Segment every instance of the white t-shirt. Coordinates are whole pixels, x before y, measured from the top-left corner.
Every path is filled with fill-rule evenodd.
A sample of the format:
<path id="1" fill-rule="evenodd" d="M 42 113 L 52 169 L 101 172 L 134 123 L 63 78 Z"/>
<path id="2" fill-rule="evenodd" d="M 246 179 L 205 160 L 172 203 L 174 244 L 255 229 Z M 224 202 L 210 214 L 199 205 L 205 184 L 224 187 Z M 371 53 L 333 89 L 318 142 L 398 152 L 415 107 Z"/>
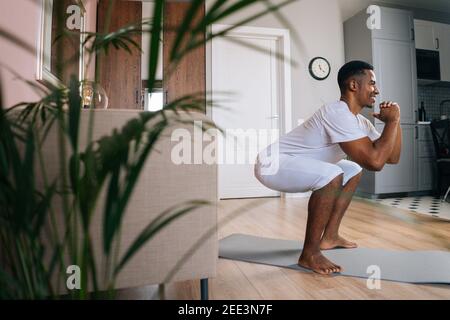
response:
<path id="1" fill-rule="evenodd" d="M 323 106 L 309 119 L 279 139 L 279 150 L 280 154 L 301 155 L 331 163 L 336 163 L 346 157 L 346 155 L 339 146 L 339 142 L 353 141 L 367 136 L 372 141 L 377 140 L 381 135 L 367 118 L 359 114 L 355 116 L 350 110 L 345 102 L 341 101 L 337 101 Z"/>

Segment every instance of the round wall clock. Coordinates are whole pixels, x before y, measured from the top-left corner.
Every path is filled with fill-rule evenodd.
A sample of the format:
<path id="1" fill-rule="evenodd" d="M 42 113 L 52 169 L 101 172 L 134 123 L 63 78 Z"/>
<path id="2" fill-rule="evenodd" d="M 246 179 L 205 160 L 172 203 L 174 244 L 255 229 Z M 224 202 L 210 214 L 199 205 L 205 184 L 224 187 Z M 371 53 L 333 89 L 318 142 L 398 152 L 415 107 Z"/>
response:
<path id="1" fill-rule="evenodd" d="M 330 64 L 325 58 L 321 57 L 315 57 L 310 61 L 309 66 L 309 71 L 312 77 L 317 80 L 322 80 L 326 79 L 329 75 L 331 70 Z"/>

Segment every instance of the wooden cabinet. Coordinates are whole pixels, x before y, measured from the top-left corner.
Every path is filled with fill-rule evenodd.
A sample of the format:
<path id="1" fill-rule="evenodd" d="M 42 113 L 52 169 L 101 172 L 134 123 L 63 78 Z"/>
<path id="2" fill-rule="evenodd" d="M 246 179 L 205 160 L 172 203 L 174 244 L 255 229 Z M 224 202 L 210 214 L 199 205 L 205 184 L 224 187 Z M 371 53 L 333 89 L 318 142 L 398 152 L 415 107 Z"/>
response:
<path id="1" fill-rule="evenodd" d="M 163 65 L 164 75 L 163 84 L 165 96 L 165 103 L 169 103 L 184 96 L 192 94 L 206 91 L 206 50 L 204 45 L 201 45 L 184 56 L 170 75 L 167 75 L 166 71 L 171 69 L 170 60 L 170 53 L 176 37 L 176 32 L 169 30 L 174 30 L 179 26 L 187 12 L 191 3 L 183 1 L 168 1 L 165 3 L 164 22 L 165 28 L 163 46 Z M 204 15 L 204 7 L 199 11 L 197 19 Z"/>
<path id="2" fill-rule="evenodd" d="M 118 49 L 111 47 L 106 55 L 102 53 L 98 56 L 99 70 L 99 81 L 107 93 L 109 102 L 108 108 L 119 109 L 142 109 L 141 96 L 142 81 L 141 78 L 141 53 L 139 49 L 133 48 L 131 54 L 122 48 Z M 109 25 L 108 32 L 114 31 L 129 24 L 141 21 L 142 17 L 142 2 L 134 1 L 123 1 L 113 1 Z M 98 32 L 104 33 L 107 22 L 107 9 L 110 3 L 110 0 L 99 0 L 98 4 L 97 25 Z M 141 45 L 141 36 L 137 35 L 132 38 L 137 44 Z"/>
<path id="3" fill-rule="evenodd" d="M 166 103 L 187 95 L 206 91 L 206 53 L 204 44 L 189 52 L 176 66 L 170 66 L 169 55 L 177 33 L 176 31 L 191 5 L 190 1 L 166 1 L 163 20 L 165 27 L 163 37 L 163 84 Z M 141 109 L 143 105 L 141 97 L 142 88 L 141 65 L 142 56 L 139 50 L 133 50 L 131 54 L 122 49 L 118 50 L 111 48 L 107 56 L 101 55 L 99 61 L 100 82 L 107 92 L 109 99 L 109 108 L 124 108 Z M 122 26 L 140 21 L 142 17 L 142 2 L 120 0 L 122 1 L 113 1 L 114 5 L 112 10 L 109 30 L 115 30 Z M 98 31 L 103 33 L 106 23 L 106 10 L 110 2 L 109 0 L 98 0 Z M 142 38 L 138 34 L 134 40 L 141 45 Z M 204 15 L 204 7 L 199 12 L 199 18 Z M 170 70 L 170 74 L 166 74 Z"/>

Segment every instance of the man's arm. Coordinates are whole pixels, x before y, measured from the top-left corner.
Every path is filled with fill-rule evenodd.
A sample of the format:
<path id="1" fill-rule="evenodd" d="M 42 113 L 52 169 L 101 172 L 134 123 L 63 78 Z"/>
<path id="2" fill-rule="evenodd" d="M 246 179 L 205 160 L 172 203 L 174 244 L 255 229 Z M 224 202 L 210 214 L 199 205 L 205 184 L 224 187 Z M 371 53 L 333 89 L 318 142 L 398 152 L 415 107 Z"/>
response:
<path id="1" fill-rule="evenodd" d="M 396 164 L 399 162 L 400 158 L 402 143 L 402 130 L 399 122 L 397 129 L 397 136 L 395 145 L 393 150 L 390 156 L 387 161 L 388 164 Z"/>
<path id="2" fill-rule="evenodd" d="M 394 153 L 394 149 L 401 146 L 397 141 L 402 138 L 397 135 L 400 125 L 400 113 L 398 105 L 395 104 L 394 106 L 387 108 L 386 107 L 380 108 L 380 114 L 375 116 L 386 124 L 380 138 L 374 142 L 373 142 L 367 137 L 352 141 L 339 143 L 342 149 L 351 159 L 359 164 L 366 169 L 374 171 L 380 171 L 392 156 L 390 155 L 396 155 L 397 149 Z"/>

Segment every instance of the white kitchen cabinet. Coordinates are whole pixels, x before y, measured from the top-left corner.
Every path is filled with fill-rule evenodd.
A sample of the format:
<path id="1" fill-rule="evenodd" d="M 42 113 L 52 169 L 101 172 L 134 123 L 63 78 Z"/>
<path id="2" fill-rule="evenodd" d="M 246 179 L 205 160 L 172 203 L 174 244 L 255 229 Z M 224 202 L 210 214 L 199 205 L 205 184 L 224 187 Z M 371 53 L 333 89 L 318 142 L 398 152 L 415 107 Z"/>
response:
<path id="1" fill-rule="evenodd" d="M 417 158 L 417 191 L 428 191 L 433 190 L 436 180 L 436 167 L 435 169 L 436 162 L 435 158 L 434 147 L 431 134 L 431 129 L 429 125 L 416 125 L 416 140 L 417 150 L 416 154 Z"/>
<path id="2" fill-rule="evenodd" d="M 382 171 L 378 172 L 364 171 L 358 191 L 360 194 L 372 196 L 380 194 L 411 192 L 417 189 L 417 165 L 415 131 L 415 112 L 417 108 L 417 79 L 414 34 L 414 19 L 411 11 L 398 9 L 381 7 L 381 30 L 370 30 L 366 25 L 368 16 L 365 10 L 354 16 L 344 23 L 345 53 L 346 61 L 357 60 L 363 60 L 373 64 L 380 94 L 377 98 L 375 110 L 366 109 L 361 113 L 374 123 L 379 132 L 383 130 L 384 124 L 370 116 L 371 112 L 379 110 L 378 104 L 384 100 L 390 100 L 398 102 L 401 107 L 401 123 L 403 139 L 401 160 L 399 164 L 393 165 L 386 164 Z"/>
<path id="3" fill-rule="evenodd" d="M 440 60 L 441 81 L 450 81 L 450 25 L 446 24 L 429 21 L 414 19 L 415 47 L 417 49 L 433 50 L 439 52 Z"/>
<path id="4" fill-rule="evenodd" d="M 371 30 L 371 34 L 372 38 L 393 40 L 402 41 L 410 41 L 413 37 L 413 32 L 414 22 L 413 17 L 411 12 L 405 10 L 401 10 L 392 8 L 380 7 L 381 12 L 380 13 L 381 20 L 380 29 L 375 29 Z M 367 18 L 367 14 L 364 10 L 365 16 Z"/>
<path id="5" fill-rule="evenodd" d="M 415 48 L 410 41 L 403 41 L 380 39 L 375 38 L 372 42 L 373 46 L 373 61 L 378 87 L 380 91 L 374 111 L 379 113 L 379 103 L 383 101 L 394 101 L 398 102 L 401 108 L 401 123 L 410 124 L 415 122 L 415 106 L 417 102 L 417 85 L 415 71 Z M 382 123 L 377 118 L 374 123 Z"/>
<path id="6" fill-rule="evenodd" d="M 450 81 L 450 25 L 438 23 L 436 28 L 437 32 L 437 36 L 439 40 L 440 67 L 441 75 L 441 81 Z"/>
<path id="7" fill-rule="evenodd" d="M 438 35 L 437 26 L 434 22 L 422 20 L 414 19 L 415 42 L 415 46 L 417 49 L 432 50 L 439 50 L 438 44 L 439 40 L 438 39 Z"/>
<path id="8" fill-rule="evenodd" d="M 430 191 L 434 189 L 435 174 L 434 172 L 436 162 L 434 159 L 430 158 L 419 158 L 418 163 L 418 186 L 417 191 Z"/>
<path id="9" fill-rule="evenodd" d="M 415 125 L 409 124 L 411 125 L 402 125 L 402 147 L 400 160 L 398 164 L 386 164 L 383 169 L 379 172 L 374 173 L 375 193 L 378 194 L 390 193 L 411 192 L 416 191 L 417 182 L 417 178 L 416 174 L 417 170 L 417 163 L 415 155 L 416 153 L 415 134 Z M 384 125 L 377 125 L 376 128 L 381 133 L 383 129 Z"/>

